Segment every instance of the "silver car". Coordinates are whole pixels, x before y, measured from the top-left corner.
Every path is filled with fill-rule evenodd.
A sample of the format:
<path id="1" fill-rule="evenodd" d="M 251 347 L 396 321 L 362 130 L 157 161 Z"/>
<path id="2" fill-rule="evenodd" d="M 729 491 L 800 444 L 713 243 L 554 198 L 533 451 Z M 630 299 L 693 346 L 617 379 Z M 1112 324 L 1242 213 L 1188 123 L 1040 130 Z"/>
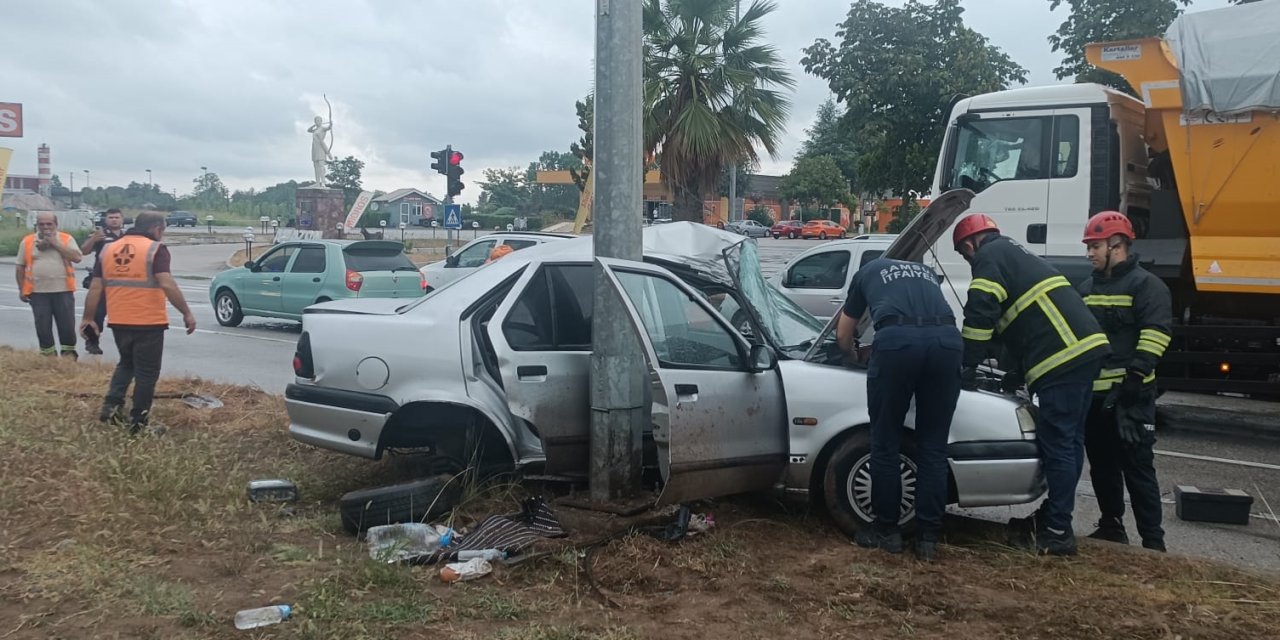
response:
<path id="1" fill-rule="evenodd" d="M 285 391 L 291 434 L 299 442 L 376 460 L 389 451 L 425 450 L 442 468 L 472 466 L 528 470 L 581 481 L 588 468 L 590 406 L 588 389 L 593 265 L 590 237 L 553 243 L 512 254 L 416 302 L 371 300 L 332 302 L 308 308 L 295 362 L 297 381 Z M 624 301 L 631 323 L 617 329 L 634 335 L 648 363 L 650 426 L 644 433 L 646 469 L 662 482 L 658 505 L 769 488 L 821 500 L 842 530 L 850 533 L 871 520 L 868 416 L 865 371 L 847 362 L 834 343 L 832 331 L 762 280 L 754 243 L 700 224 L 674 223 L 644 230 L 645 263 L 598 258 L 615 293 Z M 949 447 L 952 502 L 967 507 L 1031 502 L 1043 493 L 1034 407 L 1017 398 L 988 392 L 962 392 L 954 418 Z M 938 233 L 966 207 L 971 193 L 964 191 L 941 196 L 915 223 Z M 905 420 L 902 522 L 913 520 L 916 466 L 912 458 L 913 411 Z M 888 254 L 909 257 L 923 251 L 931 239 L 905 235 Z"/>
<path id="2" fill-rule="evenodd" d="M 428 264 L 419 269 L 425 278 L 429 289 L 437 289 L 471 273 L 485 264 L 493 250 L 498 246 L 505 245 L 511 247 L 513 251 L 519 251 L 545 243 L 576 237 L 571 235 L 539 232 L 503 232 L 499 231 L 477 238 L 463 246 L 443 260 Z"/>
<path id="3" fill-rule="evenodd" d="M 897 236 L 893 234 L 864 234 L 853 238 L 831 241 L 817 245 L 793 257 L 769 282 L 775 286 L 785 295 L 815 317 L 826 319 L 832 317 L 843 305 L 853 277 L 860 267 L 870 261 L 881 256 Z"/>
<path id="4" fill-rule="evenodd" d="M 744 236 L 758 238 L 762 238 L 770 235 L 771 231 L 770 227 L 764 226 L 752 219 L 746 219 L 738 221 L 730 222 L 725 225 L 725 230 Z"/>

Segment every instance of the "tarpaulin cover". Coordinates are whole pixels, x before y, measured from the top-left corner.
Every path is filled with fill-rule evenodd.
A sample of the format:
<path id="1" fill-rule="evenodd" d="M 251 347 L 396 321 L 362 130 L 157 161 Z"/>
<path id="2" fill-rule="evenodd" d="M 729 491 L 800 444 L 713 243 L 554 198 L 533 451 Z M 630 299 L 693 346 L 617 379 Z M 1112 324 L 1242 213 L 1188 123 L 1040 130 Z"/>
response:
<path id="1" fill-rule="evenodd" d="M 1259 2 L 1215 10 L 1183 14 L 1169 28 L 1165 38 L 1179 65 L 1184 111 L 1190 113 L 1209 111 L 1227 114 L 1280 108 L 1280 0 L 1263 0 Z"/>

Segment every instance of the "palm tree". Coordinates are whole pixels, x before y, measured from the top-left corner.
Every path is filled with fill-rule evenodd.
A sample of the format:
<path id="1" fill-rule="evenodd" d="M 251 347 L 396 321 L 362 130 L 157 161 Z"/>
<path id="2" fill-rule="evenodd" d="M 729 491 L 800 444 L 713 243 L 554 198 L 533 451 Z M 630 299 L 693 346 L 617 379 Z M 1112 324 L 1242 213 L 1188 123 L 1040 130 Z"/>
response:
<path id="1" fill-rule="evenodd" d="M 675 219 L 701 222 L 703 197 L 716 191 L 723 167 L 746 160 L 759 162 L 758 148 L 776 158 L 778 138 L 785 124 L 790 101 L 777 89 L 795 86 L 775 48 L 763 43 L 762 19 L 777 8 L 771 0 L 755 0 L 737 17 L 734 0 L 645 0 L 644 15 L 645 48 L 644 139 L 646 153 L 656 156 L 664 181 L 673 194 Z"/>

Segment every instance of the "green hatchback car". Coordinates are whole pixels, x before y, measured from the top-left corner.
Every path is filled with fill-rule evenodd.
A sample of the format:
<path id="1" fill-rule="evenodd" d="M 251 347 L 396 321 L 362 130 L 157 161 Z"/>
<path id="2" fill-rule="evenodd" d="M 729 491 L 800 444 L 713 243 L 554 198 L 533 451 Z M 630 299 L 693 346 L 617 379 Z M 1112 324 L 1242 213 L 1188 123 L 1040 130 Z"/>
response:
<path id="1" fill-rule="evenodd" d="M 230 327 L 238 326 L 246 315 L 301 320 L 303 309 L 317 303 L 346 298 L 417 298 L 425 295 L 426 283 L 418 268 L 403 254 L 403 244 L 392 241 L 303 240 L 276 244 L 258 259 L 216 275 L 210 285 L 210 298 L 218 324 Z"/>

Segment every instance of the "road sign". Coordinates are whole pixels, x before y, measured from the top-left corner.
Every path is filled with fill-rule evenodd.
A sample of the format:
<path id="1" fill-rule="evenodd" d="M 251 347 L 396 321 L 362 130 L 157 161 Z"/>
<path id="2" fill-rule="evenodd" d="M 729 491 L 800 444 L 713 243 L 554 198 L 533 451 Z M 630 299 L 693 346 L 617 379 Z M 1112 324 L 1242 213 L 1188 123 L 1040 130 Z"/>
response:
<path id="1" fill-rule="evenodd" d="M 446 204 L 444 208 L 444 228 L 449 229 L 462 229 L 462 222 L 460 204 Z"/>
<path id="2" fill-rule="evenodd" d="M 22 104 L 18 103 L 12 103 L 0 102 L 0 137 L 23 137 L 23 119 Z"/>

